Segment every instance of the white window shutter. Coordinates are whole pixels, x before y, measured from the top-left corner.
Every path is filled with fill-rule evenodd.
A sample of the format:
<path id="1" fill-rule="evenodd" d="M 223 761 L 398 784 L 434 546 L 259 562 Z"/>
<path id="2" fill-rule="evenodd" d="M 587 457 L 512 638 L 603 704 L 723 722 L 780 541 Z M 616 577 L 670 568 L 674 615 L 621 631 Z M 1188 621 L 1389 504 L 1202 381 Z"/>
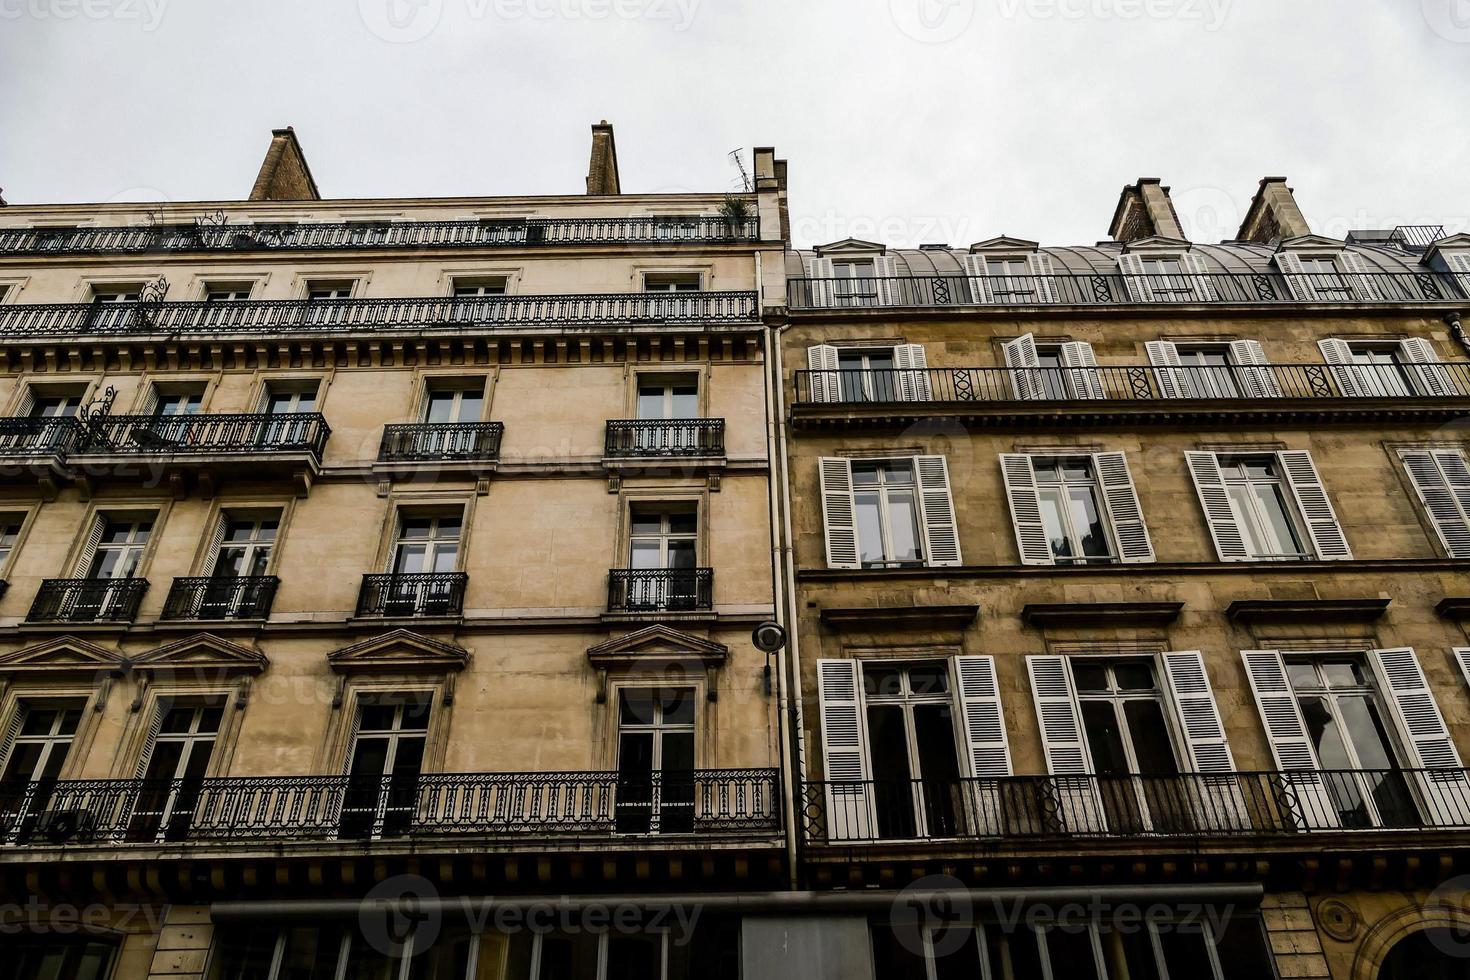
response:
<path id="1" fill-rule="evenodd" d="M 35 386 L 28 384 L 22 384 L 19 399 L 13 413 L 15 417 L 31 417 L 35 407 Z"/>
<path id="2" fill-rule="evenodd" d="M 1470 685 L 1470 647 L 1453 648 L 1453 654 L 1467 685 Z"/>
<path id="3" fill-rule="evenodd" d="M 159 391 L 156 383 L 146 385 L 145 399 L 143 404 L 140 409 L 140 414 L 147 416 L 152 416 L 157 412 L 160 399 Z"/>
<path id="4" fill-rule="evenodd" d="M 1309 275 L 1305 273 L 1299 257 L 1289 252 L 1277 252 L 1274 257 L 1278 269 L 1284 278 L 1293 298 L 1303 302 L 1317 300 L 1318 293 Z"/>
<path id="5" fill-rule="evenodd" d="M 966 271 L 973 302 L 977 304 L 988 304 L 994 302 L 994 292 L 991 287 L 985 255 L 970 253 L 964 256 Z"/>
<path id="6" fill-rule="evenodd" d="M 835 345 L 821 344 L 807 347 L 808 367 L 813 373 L 809 375 L 810 395 L 813 402 L 837 402 L 842 400 L 839 350 Z"/>
<path id="7" fill-rule="evenodd" d="M 1318 346 L 1327 364 L 1332 365 L 1330 369 L 1342 397 L 1361 397 L 1368 393 L 1363 384 L 1359 368 L 1354 362 L 1352 348 L 1348 342 L 1337 338 L 1331 338 L 1318 341 Z"/>
<path id="8" fill-rule="evenodd" d="M 1092 455 L 1103 497 L 1118 545 L 1120 561 L 1124 563 L 1147 563 L 1156 560 L 1125 454 L 1121 452 L 1105 452 Z"/>
<path id="9" fill-rule="evenodd" d="M 1319 764 L 1294 692 L 1289 682 L 1281 654 L 1275 650 L 1242 650 L 1241 654 L 1251 689 L 1278 769 L 1282 771 L 1286 787 L 1294 798 L 1292 812 L 1297 822 L 1310 829 L 1325 829 L 1339 826 L 1340 820 L 1337 807 L 1322 776 L 1318 774 Z"/>
<path id="10" fill-rule="evenodd" d="M 833 261 L 829 258 L 815 257 L 812 260 L 809 282 L 811 307 L 816 308 L 831 307 L 833 303 L 835 270 Z"/>
<path id="11" fill-rule="evenodd" d="M 1219 560 L 1223 562 L 1245 561 L 1252 558 L 1247 548 L 1239 525 L 1230 503 L 1216 454 L 1212 452 L 1186 451 L 1185 456 Z"/>
<path id="12" fill-rule="evenodd" d="M 1194 397 L 1194 388 L 1187 372 L 1182 366 L 1177 347 L 1172 341 L 1145 341 L 1145 348 L 1150 363 L 1155 369 L 1153 373 L 1161 396 L 1166 399 L 1187 398 Z"/>
<path id="13" fill-rule="evenodd" d="M 1105 826 L 1100 799 L 1094 777 L 1067 657 L 1050 655 L 1029 655 L 1026 660 L 1048 772 L 1054 778 L 1059 798 L 1059 813 L 1069 830 L 1081 832 L 1102 830 Z"/>
<path id="14" fill-rule="evenodd" d="M 1000 462 L 1022 564 L 1031 565 L 1054 565 L 1054 557 L 1042 522 L 1040 505 L 1031 457 L 1024 454 L 1000 454 Z"/>
<path id="15" fill-rule="evenodd" d="M 1353 555 L 1309 451 L 1297 450 L 1276 453 L 1289 483 L 1319 560 L 1351 560 Z"/>
<path id="16" fill-rule="evenodd" d="M 1350 251 L 1342 251 L 1335 256 L 1335 261 L 1344 278 L 1359 301 L 1378 301 L 1387 298 L 1387 293 L 1375 272 L 1371 270 L 1361 255 Z"/>
<path id="17" fill-rule="evenodd" d="M 854 660 L 818 659 L 817 673 L 823 758 L 823 776 L 826 783 L 827 833 L 828 840 L 853 840 L 872 839 L 876 829 L 873 788 L 866 740 L 865 721 L 860 697 L 861 685 L 860 663 Z"/>
<path id="18" fill-rule="evenodd" d="M 1029 270 L 1035 278 L 1036 298 L 1038 302 L 1049 304 L 1059 303 L 1058 285 L 1055 277 L 1052 259 L 1048 254 L 1038 251 L 1026 255 Z"/>
<path id="19" fill-rule="evenodd" d="M 215 575 L 220 552 L 229 523 L 228 514 L 222 510 L 217 516 L 207 545 L 201 574 L 208 576 Z"/>
<path id="20" fill-rule="evenodd" d="M 1420 394 L 1436 397 L 1454 396 L 1460 394 L 1448 368 L 1442 365 L 1432 342 L 1425 338 L 1406 338 L 1399 342 L 1400 354 L 1403 360 L 1414 365 L 1411 369 L 1419 383 Z"/>
<path id="21" fill-rule="evenodd" d="M 1445 260 L 1448 267 L 1459 288 L 1462 297 L 1470 297 L 1470 252 L 1454 252 L 1445 254 Z"/>
<path id="22" fill-rule="evenodd" d="M 893 348 L 894 365 L 898 370 L 898 386 L 901 399 L 905 401 L 929 401 L 933 398 L 925 348 L 920 344 L 900 344 Z"/>
<path id="23" fill-rule="evenodd" d="M 1120 273 L 1123 277 L 1129 294 L 1133 302 L 1143 303 L 1156 301 L 1157 297 L 1145 273 L 1141 257 L 1133 253 L 1122 253 L 1117 260 Z"/>
<path id="24" fill-rule="evenodd" d="M 955 514 L 945 456 L 940 455 L 914 457 L 922 515 L 926 563 L 930 567 L 961 566 L 962 562 Z"/>
<path id="25" fill-rule="evenodd" d="M 875 291 L 878 306 L 893 306 L 898 304 L 900 294 L 896 258 L 889 255 L 874 256 Z"/>
<path id="26" fill-rule="evenodd" d="M 28 707 L 25 701 L 17 699 L 10 719 L 4 731 L 0 736 L 0 773 L 8 767 L 15 741 L 23 726 L 28 712 Z"/>
<path id="27" fill-rule="evenodd" d="M 819 473 L 823 508 L 824 530 L 829 568 L 860 568 L 859 551 L 850 461 L 845 458 L 824 457 L 819 460 Z"/>
<path id="28" fill-rule="evenodd" d="M 1014 395 L 1017 400 L 1043 400 L 1046 396 L 1039 366 L 1039 357 L 1033 333 L 1027 333 L 1002 345 L 1002 351 L 1007 366 Z"/>
<path id="29" fill-rule="evenodd" d="M 1079 341 L 1071 341 L 1060 345 L 1063 364 L 1067 366 L 1067 376 L 1071 392 L 1077 399 L 1101 400 L 1106 397 L 1102 379 L 1091 343 Z"/>
<path id="30" fill-rule="evenodd" d="M 1235 765 L 1202 654 L 1199 650 L 1161 653 L 1162 671 L 1187 752 L 1190 771 L 1205 777 L 1197 780 L 1189 799 L 1197 813 L 1202 827 L 1214 829 L 1246 829 L 1251 825 L 1248 807 L 1240 786 L 1234 777 Z"/>
<path id="31" fill-rule="evenodd" d="M 168 702 L 162 697 L 154 700 L 153 710 L 147 721 L 148 725 L 143 742 L 140 748 L 135 768 L 135 778 L 143 779 L 147 772 L 161 728 L 165 713 L 168 709 Z"/>
<path id="32" fill-rule="evenodd" d="M 1000 697 L 994 656 L 957 656 L 953 658 L 958 710 L 968 765 L 966 774 L 970 779 L 966 800 L 976 824 L 974 833 L 984 836 L 999 835 L 1005 831 L 1001 786 L 997 781 L 1012 775 L 1007 734 Z"/>
<path id="33" fill-rule="evenodd" d="M 1470 558 L 1470 525 L 1465 508 L 1470 506 L 1470 471 L 1462 454 L 1452 450 L 1400 450 L 1399 454 L 1412 484 L 1447 554 L 1454 558 Z"/>
<path id="34" fill-rule="evenodd" d="M 1249 398 L 1271 398 L 1280 397 L 1282 392 L 1261 344 L 1254 340 L 1237 340 L 1229 343 L 1231 360 L 1235 366 L 1235 373 L 1242 383 Z"/>
<path id="35" fill-rule="evenodd" d="M 1191 285 L 1196 302 L 1211 302 L 1218 299 L 1218 294 L 1206 263 L 1202 257 L 1192 252 L 1186 252 L 1181 255 L 1181 267 L 1191 278 Z"/>
<path id="36" fill-rule="evenodd" d="M 94 514 L 92 521 L 73 570 L 73 578 L 83 578 L 87 576 L 94 557 L 103 535 L 107 522 L 105 517 L 101 514 Z"/>
<path id="37" fill-rule="evenodd" d="M 1416 772 L 1413 777 L 1431 825 L 1454 826 L 1470 823 L 1470 782 L 1414 650 L 1407 648 L 1371 650 L 1370 658 L 1408 749 L 1410 767 L 1422 770 L 1446 770 L 1438 773 Z"/>

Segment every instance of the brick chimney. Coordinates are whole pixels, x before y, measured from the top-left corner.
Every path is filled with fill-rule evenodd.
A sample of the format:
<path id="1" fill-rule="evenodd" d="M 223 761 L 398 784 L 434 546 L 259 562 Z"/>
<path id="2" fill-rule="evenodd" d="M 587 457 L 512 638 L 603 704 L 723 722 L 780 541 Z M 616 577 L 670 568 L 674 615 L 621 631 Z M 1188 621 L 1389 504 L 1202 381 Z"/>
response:
<path id="1" fill-rule="evenodd" d="M 1307 222 L 1295 201 L 1293 191 L 1286 183 L 1287 178 L 1282 176 L 1269 176 L 1262 179 L 1237 235 L 1238 239 L 1264 244 L 1274 244 L 1284 239 L 1289 239 L 1312 234 Z"/>
<path id="2" fill-rule="evenodd" d="M 1108 233 L 1114 241 L 1127 242 L 1154 236 L 1158 236 L 1183 240 L 1185 236 L 1169 196 L 1169 188 L 1162 186 L 1159 177 L 1140 177 L 1134 185 L 1124 186 Z"/>
<path id="3" fill-rule="evenodd" d="M 591 195 L 617 195 L 621 193 L 613 127 L 605 119 L 592 126 L 592 144 L 588 175 L 586 179 L 586 194 Z"/>
<path id="4" fill-rule="evenodd" d="M 322 200 L 292 126 L 284 129 L 273 130 L 272 139 L 248 199 L 252 201 L 309 201 Z"/>

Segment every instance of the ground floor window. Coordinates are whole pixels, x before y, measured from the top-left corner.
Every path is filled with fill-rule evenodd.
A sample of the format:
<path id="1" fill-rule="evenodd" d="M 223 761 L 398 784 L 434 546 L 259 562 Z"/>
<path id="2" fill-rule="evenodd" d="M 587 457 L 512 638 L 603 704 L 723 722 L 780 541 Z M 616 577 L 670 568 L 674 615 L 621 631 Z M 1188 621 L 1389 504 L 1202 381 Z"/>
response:
<path id="1" fill-rule="evenodd" d="M 1386 956 L 1378 974 L 1378 980 L 1470 980 L 1470 958 L 1466 954 L 1470 947 L 1470 936 L 1461 930 L 1437 927 L 1414 933 L 1395 944 Z"/>
<path id="2" fill-rule="evenodd" d="M 116 950 L 114 943 L 82 937 L 72 939 L 40 938 L 7 939 L 4 957 L 9 965 L 5 975 L 20 980 L 107 980 Z"/>

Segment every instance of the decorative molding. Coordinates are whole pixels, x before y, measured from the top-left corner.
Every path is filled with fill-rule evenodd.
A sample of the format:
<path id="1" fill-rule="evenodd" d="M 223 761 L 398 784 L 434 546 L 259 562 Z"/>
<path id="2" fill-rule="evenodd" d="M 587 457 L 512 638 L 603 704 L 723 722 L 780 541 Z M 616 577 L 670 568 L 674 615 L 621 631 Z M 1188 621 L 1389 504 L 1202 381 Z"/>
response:
<path id="1" fill-rule="evenodd" d="M 1441 616 L 1447 619 L 1458 620 L 1470 620 L 1470 597 L 1445 597 L 1436 604 L 1435 611 Z"/>
<path id="2" fill-rule="evenodd" d="M 414 673 L 423 674 L 457 672 L 463 670 L 469 659 L 469 651 L 455 643 L 434 639 L 407 629 L 400 628 L 336 650 L 328 654 L 327 661 L 332 670 L 340 674 L 363 673 Z"/>
<path id="3" fill-rule="evenodd" d="M 1006 235 L 1002 235 L 973 243 L 968 247 L 971 253 L 991 251 L 1009 252 L 1026 251 L 1039 251 L 1039 242 L 1016 238 Z"/>
<path id="4" fill-rule="evenodd" d="M 838 631 L 888 632 L 914 630 L 948 630 L 961 631 L 975 622 L 979 612 L 979 605 L 937 605 L 925 606 L 893 607 L 889 606 L 822 608 L 819 615 L 822 623 Z"/>
<path id="5" fill-rule="evenodd" d="M 1030 626 L 1040 627 L 1109 628 L 1123 626 L 1164 626 L 1175 622 L 1185 603 L 1162 601 L 1124 602 L 1026 603 L 1021 612 L 1021 619 Z"/>
<path id="6" fill-rule="evenodd" d="M 603 704 L 607 701 L 608 673 L 612 668 L 621 670 L 655 668 L 660 676 L 675 666 L 697 666 L 705 672 L 707 697 L 710 702 L 718 701 L 718 669 L 726 663 L 730 651 L 726 645 L 661 624 L 655 624 L 594 645 L 587 650 L 588 661 L 597 671 L 597 704 Z"/>
<path id="7" fill-rule="evenodd" d="M 210 671 L 219 674 L 259 674 L 269 666 L 269 660 L 261 651 L 213 635 L 207 632 L 201 632 L 172 642 L 141 654 L 133 660 L 133 667 L 140 672 Z"/>
<path id="8" fill-rule="evenodd" d="M 1309 599 L 1235 600 L 1226 608 L 1226 615 L 1232 621 L 1251 624 L 1279 623 L 1362 622 L 1374 622 L 1383 616 L 1392 600 L 1388 598 L 1363 598 L 1359 599 Z"/>
<path id="9" fill-rule="evenodd" d="M 95 673 L 101 671 L 120 674 L 131 668 L 131 661 L 119 652 L 73 636 L 60 636 L 0 656 L 0 677 L 39 673 Z"/>

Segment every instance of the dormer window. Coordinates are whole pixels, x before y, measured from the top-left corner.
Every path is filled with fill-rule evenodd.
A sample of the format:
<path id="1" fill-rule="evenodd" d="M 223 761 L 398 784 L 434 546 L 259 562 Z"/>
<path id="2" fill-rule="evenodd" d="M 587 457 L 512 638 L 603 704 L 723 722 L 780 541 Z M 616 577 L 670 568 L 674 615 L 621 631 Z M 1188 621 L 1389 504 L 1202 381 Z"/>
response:
<path id="1" fill-rule="evenodd" d="M 798 302 L 812 307 L 889 306 L 904 303 L 899 297 L 904 281 L 898 278 L 896 257 L 885 254 L 880 244 L 849 239 L 819 248 L 817 256 L 812 259 L 809 278 L 805 284 L 805 294 Z"/>

